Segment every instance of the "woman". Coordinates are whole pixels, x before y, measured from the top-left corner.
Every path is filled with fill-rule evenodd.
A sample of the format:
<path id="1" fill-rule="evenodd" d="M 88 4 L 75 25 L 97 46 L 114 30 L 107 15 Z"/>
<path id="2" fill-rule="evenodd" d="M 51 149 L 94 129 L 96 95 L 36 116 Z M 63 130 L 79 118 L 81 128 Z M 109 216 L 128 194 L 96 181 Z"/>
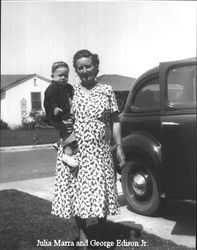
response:
<path id="1" fill-rule="evenodd" d="M 114 215 L 119 213 L 117 192 L 111 152 L 110 151 L 110 121 L 113 120 L 113 135 L 117 150 L 117 159 L 122 167 L 125 162 L 125 157 L 122 149 L 121 140 L 121 134 L 120 125 L 118 117 L 118 107 L 111 85 L 101 84 L 96 81 L 96 77 L 99 71 L 99 60 L 97 55 L 87 50 L 80 50 L 74 55 L 73 62 L 73 66 L 81 81 L 75 88 L 75 92 L 73 100 L 73 109 L 75 117 L 75 123 L 74 127 L 79 150 L 78 155 L 79 168 L 77 178 L 69 172 L 69 168 L 63 168 L 61 160 L 62 150 L 59 150 L 57 161 L 57 177 L 55 187 L 55 198 L 53 202 L 52 213 L 63 217 L 68 218 L 75 216 L 80 232 L 80 241 L 85 241 L 86 237 L 86 219 L 93 217 L 97 217 L 99 222 L 102 222 L 108 214 Z"/>

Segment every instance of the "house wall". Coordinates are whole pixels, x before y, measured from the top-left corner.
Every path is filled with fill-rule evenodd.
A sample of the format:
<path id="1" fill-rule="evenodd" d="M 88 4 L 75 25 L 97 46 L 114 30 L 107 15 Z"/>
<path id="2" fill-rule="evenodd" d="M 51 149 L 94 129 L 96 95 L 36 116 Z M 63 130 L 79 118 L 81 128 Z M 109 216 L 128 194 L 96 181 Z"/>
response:
<path id="1" fill-rule="evenodd" d="M 31 92 L 41 92 L 41 107 L 43 112 L 44 110 L 43 102 L 44 100 L 44 93 L 45 89 L 49 86 L 50 83 L 39 78 L 35 77 L 28 80 L 8 89 L 5 94 L 6 98 L 2 99 L 2 108 L 1 106 L 2 112 L 1 119 L 2 119 L 6 122 L 7 122 L 9 127 L 12 128 L 19 126 L 22 124 L 22 119 L 28 118 L 29 114 L 31 111 Z M 36 81 L 36 87 L 34 84 L 34 78 Z"/>
<path id="2" fill-rule="evenodd" d="M 6 95 L 6 93 L 7 92 L 3 91 L 1 93 L 1 119 L 3 119 L 5 121 L 7 119 L 6 108 L 5 109 L 6 105 L 6 97 L 5 99 Z"/>

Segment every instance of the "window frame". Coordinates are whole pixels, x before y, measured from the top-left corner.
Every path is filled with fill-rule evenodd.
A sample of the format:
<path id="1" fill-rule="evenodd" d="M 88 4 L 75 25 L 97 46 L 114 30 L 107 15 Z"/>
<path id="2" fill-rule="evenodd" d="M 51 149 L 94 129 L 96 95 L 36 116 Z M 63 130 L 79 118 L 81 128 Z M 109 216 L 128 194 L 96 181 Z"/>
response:
<path id="1" fill-rule="evenodd" d="M 185 112 L 189 111 L 189 112 L 196 109 L 196 105 L 192 104 L 194 105 L 187 104 L 189 105 L 184 105 L 180 104 L 174 105 L 168 101 L 168 75 L 170 71 L 176 68 L 184 67 L 188 66 L 192 66 L 197 67 L 197 66 L 196 62 L 183 62 L 185 63 L 180 63 L 174 64 L 170 66 L 165 70 L 164 83 L 164 102 L 165 104 L 162 109 L 167 111 L 178 111 L 176 112 L 185 111 Z"/>
<path id="2" fill-rule="evenodd" d="M 161 100 L 160 95 L 160 84 L 159 73 L 152 75 L 147 78 L 143 79 L 136 87 L 133 93 L 130 106 L 129 113 L 143 113 L 152 112 L 156 112 L 160 111 Z M 151 84 L 150 83 L 154 81 L 156 79 L 158 80 L 158 84 L 157 84 L 159 88 L 159 105 L 157 106 L 152 106 L 136 108 L 134 105 L 136 98 L 136 97 L 141 89 L 142 89 L 146 86 Z M 153 83 L 152 85 L 154 85 Z"/>
<path id="3" fill-rule="evenodd" d="M 184 63 L 186 64 L 176 65 L 172 65 L 171 68 L 170 66 L 166 72 L 166 78 L 165 76 L 166 82 L 165 84 L 166 88 L 165 95 L 166 103 L 167 107 L 171 110 L 186 110 L 196 108 L 196 105 L 197 103 L 189 102 L 181 103 L 174 103 L 171 101 L 170 103 L 168 96 L 168 77 L 171 71 L 175 69 L 180 68 L 192 66 L 197 67 L 196 63 Z"/>

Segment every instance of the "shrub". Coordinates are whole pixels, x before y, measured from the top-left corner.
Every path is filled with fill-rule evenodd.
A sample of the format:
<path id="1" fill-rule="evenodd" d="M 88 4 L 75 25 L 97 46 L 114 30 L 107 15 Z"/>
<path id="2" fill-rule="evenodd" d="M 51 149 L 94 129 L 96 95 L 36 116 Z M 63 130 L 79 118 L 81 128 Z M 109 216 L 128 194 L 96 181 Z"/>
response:
<path id="1" fill-rule="evenodd" d="M 9 129 L 8 124 L 2 120 L 0 120 L 0 128 L 1 130 L 5 129 Z"/>
<path id="2" fill-rule="evenodd" d="M 22 123 L 22 128 L 26 130 L 33 129 L 43 128 L 47 128 L 51 127 L 51 125 L 50 121 L 47 116 L 46 116 L 44 112 L 35 111 L 31 111 L 28 118 L 27 117 L 27 121 Z"/>
<path id="3" fill-rule="evenodd" d="M 22 126 L 21 126 L 17 129 L 22 129 L 26 130 L 35 129 L 35 122 L 33 121 L 29 121 L 31 122 L 22 122 Z"/>

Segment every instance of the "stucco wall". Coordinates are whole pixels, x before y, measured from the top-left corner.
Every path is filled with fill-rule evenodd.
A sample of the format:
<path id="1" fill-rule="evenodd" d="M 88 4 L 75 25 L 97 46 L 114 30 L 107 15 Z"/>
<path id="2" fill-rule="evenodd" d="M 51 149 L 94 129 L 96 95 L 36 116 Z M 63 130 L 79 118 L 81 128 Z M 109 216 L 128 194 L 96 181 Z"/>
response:
<path id="1" fill-rule="evenodd" d="M 10 128 L 13 128 L 22 124 L 22 112 L 21 114 L 22 109 L 26 111 L 27 115 L 28 116 L 31 111 L 31 92 L 41 92 L 41 100 L 42 110 L 44 111 L 43 103 L 44 97 L 44 92 L 47 87 L 50 83 L 36 77 L 21 83 L 7 90 L 5 94 L 6 94 L 6 98 L 3 100 L 1 110 L 2 108 L 2 112 L 1 119 L 2 119 L 6 122 L 7 122 Z M 26 100 L 26 107 L 21 107 L 21 99 Z M 34 84 L 34 79 L 36 79 L 36 87 Z"/>
<path id="2" fill-rule="evenodd" d="M 6 94 L 3 90 L 1 93 L 1 111 L 0 116 L 1 114 L 1 119 L 5 120 L 3 121 L 7 120 L 6 110 L 5 106 L 6 108 L 6 99 L 5 98 Z"/>

